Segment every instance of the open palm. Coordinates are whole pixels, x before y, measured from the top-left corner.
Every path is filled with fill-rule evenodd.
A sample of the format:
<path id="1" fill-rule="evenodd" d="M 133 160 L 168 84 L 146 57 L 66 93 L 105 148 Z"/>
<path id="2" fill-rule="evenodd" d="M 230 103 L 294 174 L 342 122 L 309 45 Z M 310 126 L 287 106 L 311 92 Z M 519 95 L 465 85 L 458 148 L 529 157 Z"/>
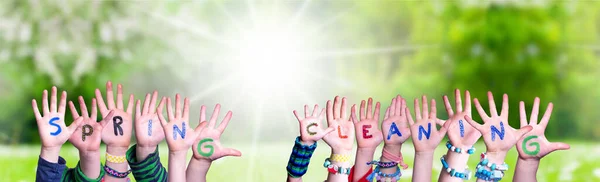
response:
<path id="1" fill-rule="evenodd" d="M 544 133 L 552 112 L 553 108 L 553 104 L 549 103 L 545 113 L 539 123 L 537 123 L 538 117 L 540 99 L 537 96 L 534 100 L 534 104 L 532 109 L 530 122 L 528 123 L 526 117 L 525 105 L 523 101 L 520 102 L 520 123 L 521 127 L 530 126 L 534 128 L 529 132 L 517 142 L 516 146 L 519 154 L 519 158 L 524 159 L 535 159 L 539 160 L 550 153 L 557 150 L 566 150 L 570 148 L 569 144 L 557 142 L 556 143 L 552 142 L 552 143 L 547 140 Z"/>
<path id="2" fill-rule="evenodd" d="M 428 110 L 427 100 L 426 96 L 422 96 L 422 101 L 423 111 L 422 113 L 419 104 L 418 99 L 414 99 L 415 115 L 417 120 L 415 123 L 411 115 L 409 108 L 405 108 L 405 114 L 407 115 L 410 126 L 411 133 L 416 152 L 430 152 L 434 151 L 444 137 L 448 129 L 442 126 L 438 132 L 436 124 L 442 125 L 441 120 L 438 119 L 436 115 L 436 103 L 434 99 L 431 100 L 431 111 Z"/>
<path id="3" fill-rule="evenodd" d="M 375 148 L 381 143 L 383 139 L 382 132 L 378 128 L 379 124 L 380 110 L 380 103 L 377 101 L 374 112 L 373 109 L 373 102 L 372 98 L 368 98 L 368 105 L 365 113 L 365 100 L 361 100 L 360 111 L 360 121 L 356 117 L 356 106 L 354 105 L 351 110 L 351 118 L 354 123 L 358 148 Z"/>
<path id="4" fill-rule="evenodd" d="M 406 101 L 399 95 L 393 99 L 391 104 L 386 110 L 385 116 L 382 125 L 382 130 L 384 139 L 384 143 L 388 145 L 399 145 L 405 142 L 410 136 L 410 128 L 407 117 L 404 111 L 406 107 Z"/>
<path id="5" fill-rule="evenodd" d="M 238 157 L 242 155 L 240 151 L 232 148 L 224 148 L 220 142 L 220 138 L 222 134 L 226 128 L 232 116 L 232 112 L 228 111 L 225 117 L 218 127 L 215 128 L 218 117 L 220 110 L 220 106 L 221 105 L 217 104 L 209 121 L 206 121 L 206 106 L 202 105 L 201 109 L 200 122 L 196 130 L 199 134 L 192 148 L 194 158 L 199 159 L 207 159 L 213 161 L 226 156 L 236 156 Z"/>
<path id="6" fill-rule="evenodd" d="M 74 121 L 69 127 L 66 127 L 64 120 L 65 116 L 66 104 L 66 98 L 67 94 L 64 90 L 61 95 L 60 105 L 57 105 L 57 88 L 52 86 L 52 92 L 51 101 L 49 107 L 48 98 L 48 94 L 47 90 L 43 90 L 43 101 L 42 103 L 43 117 L 40 113 L 37 103 L 35 99 L 32 100 L 32 105 L 34 113 L 37 123 L 39 132 L 43 147 L 54 148 L 61 147 L 70 137 L 77 128 L 82 124 L 83 118 L 79 118 Z"/>
<path id="7" fill-rule="evenodd" d="M 329 133 L 322 138 L 333 150 L 351 151 L 353 147 L 355 134 L 354 133 L 354 123 L 348 118 L 347 113 L 347 102 L 345 97 L 341 99 L 337 96 L 336 96 L 333 103 L 328 99 L 327 106 L 327 119 L 328 127 L 336 129 L 334 131 Z"/>
<path id="8" fill-rule="evenodd" d="M 130 143 L 132 132 L 132 119 L 133 99 L 133 95 L 130 95 L 127 109 L 125 110 L 123 103 L 123 95 L 122 86 L 119 84 L 117 88 L 117 103 L 115 104 L 113 93 L 112 83 L 109 81 L 106 85 L 106 97 L 107 103 L 106 105 L 99 89 L 96 89 L 95 93 L 98 104 L 99 110 L 103 117 L 103 120 L 109 119 L 109 121 L 102 131 L 102 140 L 107 146 L 121 147 L 128 148 Z M 108 116 L 109 112 L 112 112 L 113 116 L 111 117 Z"/>
<path id="9" fill-rule="evenodd" d="M 150 94 L 147 94 L 144 101 L 143 108 L 140 108 L 140 100 L 137 101 L 136 106 L 135 133 L 137 141 L 137 145 L 141 147 L 155 147 L 165 138 L 165 134 L 156 112 L 156 103 L 158 95 L 157 91 L 154 91 L 151 98 Z"/>
<path id="10" fill-rule="evenodd" d="M 444 101 L 447 113 L 448 113 L 449 119 L 444 123 L 444 127 L 448 129 L 447 135 L 451 143 L 455 146 L 459 148 L 467 149 L 471 147 L 478 141 L 481 136 L 480 132 L 470 125 L 466 123 L 465 116 L 472 117 L 471 113 L 471 99 L 469 91 L 465 91 L 465 105 L 463 110 L 461 95 L 459 89 L 455 89 L 455 102 L 456 112 L 454 112 L 452 107 L 447 96 L 444 96 Z"/>
<path id="11" fill-rule="evenodd" d="M 300 127 L 301 141 L 311 143 L 315 142 L 321 139 L 326 135 L 335 130 L 331 125 L 329 128 L 323 129 L 322 125 L 322 121 L 325 113 L 325 109 L 319 109 L 318 105 L 315 105 L 312 114 L 309 113 L 308 105 L 304 105 L 304 113 L 305 117 L 303 120 L 299 115 L 295 109 L 293 112 L 299 123 Z"/>
<path id="12" fill-rule="evenodd" d="M 190 127 L 189 118 L 189 99 L 187 98 L 184 99 L 184 105 L 182 109 L 181 106 L 180 95 L 176 93 L 176 98 L 175 113 L 173 113 L 171 99 L 163 97 L 156 111 L 159 119 L 161 123 L 168 146 L 169 150 L 172 152 L 183 151 L 187 151 L 194 143 L 199 133 Z M 164 117 L 162 113 L 165 102 L 166 99 L 167 105 L 167 109 L 168 122 Z"/>
<path id="13" fill-rule="evenodd" d="M 483 136 L 488 152 L 505 152 L 511 149 L 515 144 L 525 133 L 529 132 L 533 128 L 530 126 L 522 127 L 521 129 L 517 130 L 510 126 L 508 120 L 508 94 L 503 94 L 503 100 L 501 114 L 498 115 L 495 103 L 491 92 L 488 92 L 488 99 L 491 117 L 487 115 L 476 97 L 474 101 L 479 114 L 485 123 L 481 125 L 474 121 L 468 116 L 465 117 L 469 124 L 479 131 Z"/>
<path id="14" fill-rule="evenodd" d="M 78 97 L 82 115 L 79 115 L 74 105 L 70 100 L 69 104 L 70 108 L 73 118 L 82 118 L 83 122 L 82 126 L 77 128 L 73 135 L 68 140 L 80 151 L 98 151 L 100 148 L 101 138 L 103 127 L 109 122 L 108 118 L 100 122 L 97 122 L 97 107 L 96 100 L 92 98 L 91 114 L 92 115 L 88 114 L 88 110 L 84 100 L 82 96 Z M 108 114 L 111 115 L 112 113 Z"/>

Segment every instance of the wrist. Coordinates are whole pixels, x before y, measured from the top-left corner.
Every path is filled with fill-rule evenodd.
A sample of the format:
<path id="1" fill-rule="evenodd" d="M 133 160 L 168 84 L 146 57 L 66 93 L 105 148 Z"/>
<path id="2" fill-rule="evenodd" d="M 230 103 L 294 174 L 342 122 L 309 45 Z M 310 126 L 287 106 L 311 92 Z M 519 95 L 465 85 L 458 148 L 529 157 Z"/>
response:
<path id="1" fill-rule="evenodd" d="M 503 164 L 506 156 L 507 152 L 486 152 L 485 154 L 489 162 L 496 164 Z"/>
<path id="2" fill-rule="evenodd" d="M 60 153 L 60 147 L 43 147 L 41 148 L 40 157 L 42 158 L 49 162 L 54 163 L 58 163 L 58 161 Z"/>
<path id="3" fill-rule="evenodd" d="M 352 151 L 353 150 L 341 149 L 334 149 L 332 148 L 331 152 L 332 156 L 333 154 L 344 155 L 351 155 Z"/>
<path id="4" fill-rule="evenodd" d="M 358 152 L 363 153 L 374 153 L 376 149 L 377 148 L 371 148 L 367 147 L 363 148 L 359 147 L 358 149 L 357 147 L 357 154 Z"/>
<path id="5" fill-rule="evenodd" d="M 139 162 L 140 161 L 144 160 L 148 156 L 153 153 L 157 150 L 157 146 L 144 146 L 136 145 L 136 158 Z"/>
<path id="6" fill-rule="evenodd" d="M 115 156 L 125 156 L 128 148 L 127 147 L 119 146 L 107 146 L 106 151 L 109 154 Z"/>
<path id="7" fill-rule="evenodd" d="M 80 160 L 92 160 L 99 159 L 100 153 L 99 151 L 79 151 Z"/>
<path id="8" fill-rule="evenodd" d="M 169 157 L 180 157 L 184 156 L 183 157 L 187 156 L 187 150 L 182 150 L 184 151 L 169 151 Z"/>
<path id="9" fill-rule="evenodd" d="M 383 149 L 395 155 L 399 155 L 401 152 L 401 150 L 402 144 L 397 145 L 393 144 L 387 145 L 389 144 L 384 144 L 384 145 Z"/>
<path id="10" fill-rule="evenodd" d="M 300 140 L 300 143 L 303 145 L 310 146 L 314 144 L 315 143 L 317 142 L 313 141 L 308 141 Z"/>

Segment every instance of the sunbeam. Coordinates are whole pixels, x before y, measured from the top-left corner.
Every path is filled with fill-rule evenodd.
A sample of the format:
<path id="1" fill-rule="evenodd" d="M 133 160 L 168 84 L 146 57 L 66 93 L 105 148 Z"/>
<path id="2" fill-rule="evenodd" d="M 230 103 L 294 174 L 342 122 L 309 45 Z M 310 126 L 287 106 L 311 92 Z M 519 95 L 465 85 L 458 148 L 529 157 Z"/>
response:
<path id="1" fill-rule="evenodd" d="M 203 89 L 203 91 L 191 97 L 190 101 L 191 103 L 195 102 L 200 99 L 201 99 L 208 95 L 213 93 L 218 90 L 223 88 L 231 84 L 237 78 L 237 74 L 233 74 L 227 77 L 227 78 L 214 83 L 207 88 L 205 89 Z"/>
<path id="2" fill-rule="evenodd" d="M 357 49 L 342 49 L 338 50 L 328 51 L 321 52 L 316 54 L 318 58 L 339 58 L 344 57 L 364 55 L 381 54 L 386 54 L 398 52 L 410 52 L 423 49 L 436 48 L 440 45 L 408 45 L 406 46 L 397 46 L 385 47 Z"/>

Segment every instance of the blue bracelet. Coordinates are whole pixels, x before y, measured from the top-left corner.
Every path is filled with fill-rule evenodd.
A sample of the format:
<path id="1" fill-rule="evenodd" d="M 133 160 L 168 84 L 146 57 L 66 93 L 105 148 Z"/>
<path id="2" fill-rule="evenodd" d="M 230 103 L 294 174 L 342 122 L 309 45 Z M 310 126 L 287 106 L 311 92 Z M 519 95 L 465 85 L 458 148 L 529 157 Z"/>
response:
<path id="1" fill-rule="evenodd" d="M 449 167 L 448 163 L 445 160 L 445 156 L 447 155 L 443 155 L 441 158 L 441 162 L 443 166 L 446 170 L 450 175 L 451 177 L 455 177 L 460 178 L 464 180 L 470 180 L 471 178 L 471 171 L 467 169 L 464 170 L 464 172 L 458 172 L 458 170 L 454 169 Z"/>
<path id="2" fill-rule="evenodd" d="M 454 146 L 449 142 L 451 141 L 447 141 L 446 146 L 449 150 L 457 153 L 461 153 L 465 151 L 465 150 L 462 149 Z M 471 149 L 466 150 L 466 153 L 469 154 L 473 154 L 475 152 L 475 148 L 473 147 L 469 148 Z"/>
<path id="3" fill-rule="evenodd" d="M 476 168 L 476 171 L 475 176 L 480 179 L 488 181 L 495 181 L 495 182 L 499 181 L 503 178 L 504 174 L 504 171 L 508 170 L 508 165 L 505 163 L 498 165 L 491 163 L 487 158 L 486 153 L 482 153 L 481 156 L 481 160 L 478 164 Z M 487 166 L 490 170 L 485 169 Z"/>
<path id="4" fill-rule="evenodd" d="M 373 178 L 376 178 L 376 181 L 382 181 L 382 178 L 393 178 L 393 181 L 398 181 L 402 175 L 400 168 L 397 165 L 396 168 L 396 172 L 392 174 L 389 174 L 381 172 L 379 166 L 377 166 L 372 173 L 368 176 L 367 175 L 367 180 L 369 180 L 371 182 L 373 181 Z"/>
<path id="5" fill-rule="evenodd" d="M 395 167 L 399 164 L 398 163 L 391 161 L 392 162 L 387 162 L 372 160 L 374 161 L 368 162 L 367 161 L 367 165 L 376 165 L 381 168 L 390 168 Z"/>

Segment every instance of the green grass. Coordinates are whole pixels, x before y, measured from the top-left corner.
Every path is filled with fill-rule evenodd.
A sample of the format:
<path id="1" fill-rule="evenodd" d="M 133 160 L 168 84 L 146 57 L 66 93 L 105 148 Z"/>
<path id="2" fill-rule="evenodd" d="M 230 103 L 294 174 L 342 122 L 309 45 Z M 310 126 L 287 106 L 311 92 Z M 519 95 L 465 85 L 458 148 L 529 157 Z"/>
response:
<path id="1" fill-rule="evenodd" d="M 235 146 L 243 152 L 242 158 L 227 157 L 214 162 L 207 177 L 209 181 L 284 181 L 286 177 L 285 167 L 292 147 L 292 143 L 274 143 L 268 144 L 262 143 L 253 148 L 250 144 L 243 144 L 237 145 L 231 144 L 227 146 Z M 600 181 L 600 167 L 597 163 L 600 159 L 600 143 L 570 142 L 572 148 L 568 151 L 558 151 L 544 158 L 541 162 L 537 177 L 539 181 Z M 0 172 L 0 180 L 5 181 L 34 181 L 37 161 L 40 146 L 0 146 L 0 164 L 3 168 Z M 330 152 L 329 147 L 324 143 L 319 143 L 309 168 L 309 172 L 304 177 L 304 181 L 324 181 L 327 172 L 321 165 Z M 404 145 L 402 151 L 409 167 L 403 174 L 401 181 L 409 181 L 412 175 L 414 151 L 411 143 Z M 78 151 L 70 145 L 64 145 L 60 155 L 66 159 L 68 167 L 74 167 L 78 160 Z M 432 179 L 437 180 L 441 166 L 439 159 L 447 150 L 440 144 L 434 155 Z M 517 156 L 516 149 L 512 149 L 505 160 L 511 166 L 504 181 L 511 181 Z M 160 145 L 161 162 L 167 166 L 167 145 Z M 479 160 L 479 155 L 471 155 L 469 162 L 470 169 L 474 168 Z M 477 143 L 478 154 L 485 149 L 484 143 Z M 375 158 L 380 157 L 380 148 L 375 154 Z"/>

